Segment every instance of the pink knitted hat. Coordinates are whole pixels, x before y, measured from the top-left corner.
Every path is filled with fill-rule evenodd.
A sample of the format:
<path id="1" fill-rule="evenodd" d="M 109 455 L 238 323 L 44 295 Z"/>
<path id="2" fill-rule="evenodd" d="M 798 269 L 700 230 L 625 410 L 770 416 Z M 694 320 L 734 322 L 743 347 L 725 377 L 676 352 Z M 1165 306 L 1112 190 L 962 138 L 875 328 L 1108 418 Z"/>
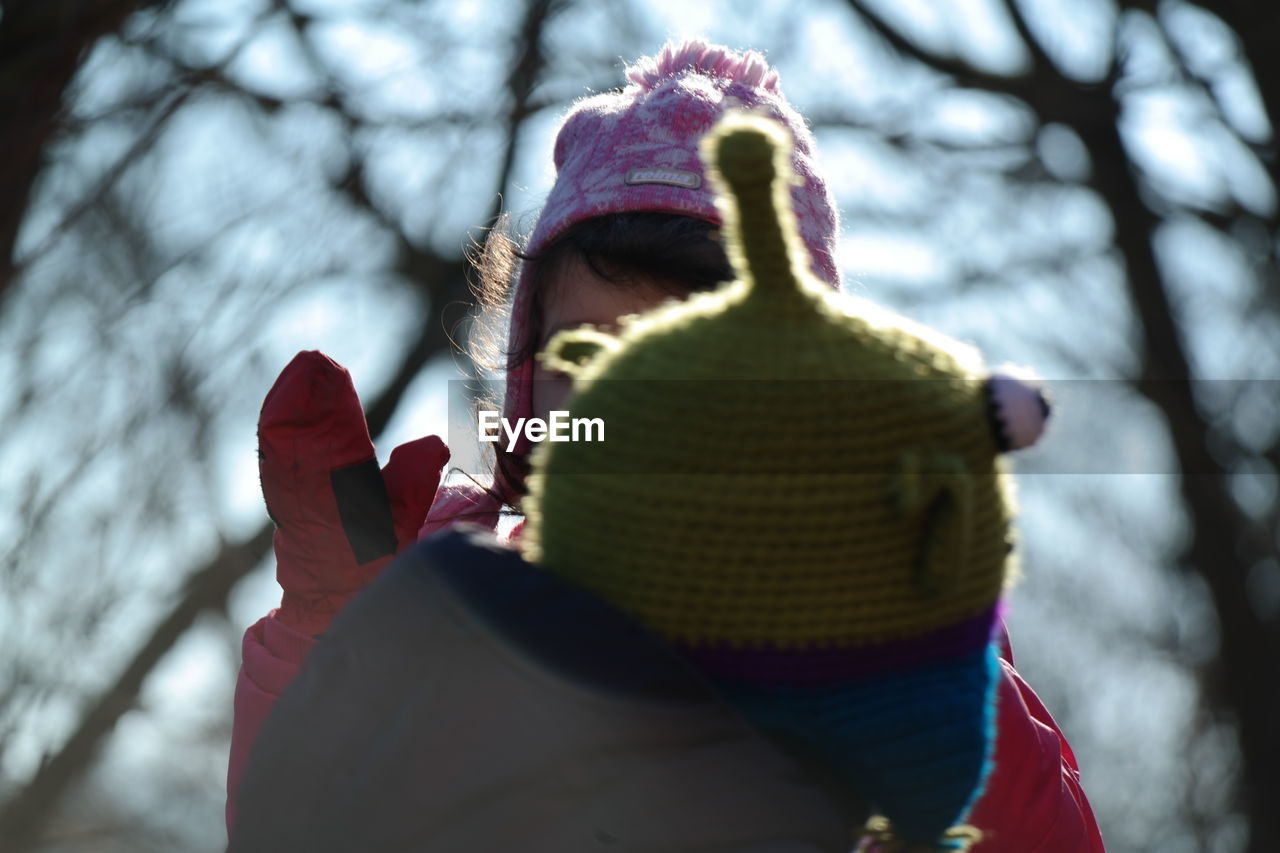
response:
<path id="1" fill-rule="evenodd" d="M 668 43 L 657 57 L 645 57 L 624 71 L 630 83 L 624 89 L 585 98 L 574 105 L 560 127 L 553 152 L 557 178 L 524 252 L 536 256 L 577 223 L 594 217 L 625 212 L 656 212 L 686 215 L 718 225 L 721 221 L 713 191 L 704 178 L 698 143 L 728 109 L 758 110 L 786 127 L 794 139 L 793 167 L 800 181 L 792 190 L 794 208 L 816 275 L 838 289 L 841 277 L 833 255 L 839 227 L 837 210 L 814 160 L 812 136 L 802 117 L 792 108 L 779 89 L 778 74 L 754 50 L 741 53 L 697 39 L 676 44 Z M 512 421 L 530 416 L 534 363 L 531 359 L 508 371 L 503 416 Z M 513 294 L 509 352 L 521 352 L 527 344 L 532 275 L 526 263 Z M 508 500 L 516 494 L 509 484 L 494 483 Z M 527 452 L 527 444 L 515 451 Z"/>

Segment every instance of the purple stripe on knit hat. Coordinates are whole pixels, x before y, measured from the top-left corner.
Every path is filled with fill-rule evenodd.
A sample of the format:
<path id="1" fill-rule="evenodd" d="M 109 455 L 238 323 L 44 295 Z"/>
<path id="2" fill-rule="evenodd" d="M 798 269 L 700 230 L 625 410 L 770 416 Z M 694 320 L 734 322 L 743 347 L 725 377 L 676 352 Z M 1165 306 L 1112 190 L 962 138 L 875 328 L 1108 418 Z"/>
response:
<path id="1" fill-rule="evenodd" d="M 872 676 L 921 664 L 939 662 L 971 654 L 991 641 L 1002 609 L 998 603 L 976 616 L 919 637 L 842 649 L 780 649 L 680 646 L 681 652 L 705 675 L 718 680 L 744 681 L 782 686 L 800 686 L 826 683 L 831 681 Z"/>

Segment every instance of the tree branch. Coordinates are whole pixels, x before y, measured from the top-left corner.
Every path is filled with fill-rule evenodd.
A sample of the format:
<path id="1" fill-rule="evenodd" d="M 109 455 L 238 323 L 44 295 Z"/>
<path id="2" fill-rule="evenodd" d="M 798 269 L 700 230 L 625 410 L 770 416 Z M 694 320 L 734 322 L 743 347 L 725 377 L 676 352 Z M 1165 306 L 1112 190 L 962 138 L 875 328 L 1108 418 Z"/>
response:
<path id="1" fill-rule="evenodd" d="M 1032 56 L 1032 68 L 1039 72 L 1052 68 L 1056 68 L 1056 65 L 1044 50 L 1039 41 L 1031 30 L 1017 0 L 1003 0 L 1003 7 L 1019 36 L 1024 46 Z"/>
<path id="2" fill-rule="evenodd" d="M 1227 485 L 1227 471 L 1212 450 L 1220 437 L 1198 408 L 1185 344 L 1159 270 L 1152 239 L 1161 220 L 1145 205 L 1115 120 L 1078 128 L 1095 162 L 1093 185 L 1112 210 L 1117 244 L 1126 259 L 1128 292 L 1142 332 L 1142 369 L 1134 387 L 1162 411 L 1181 471 L 1180 491 L 1192 519 L 1192 540 L 1183 557 L 1185 564 L 1205 580 L 1212 596 L 1221 633 L 1222 698 L 1217 704 L 1232 712 L 1238 724 L 1252 835 L 1250 851 L 1272 850 L 1280 846 L 1280 824 L 1273 804 L 1280 801 L 1280 779 L 1272 769 L 1280 764 L 1280 732 L 1273 723 L 1280 718 L 1280 681 L 1256 677 L 1280 659 L 1280 647 L 1262 624 L 1250 602 L 1244 579 L 1254 563 L 1273 554 L 1275 548 L 1248 535 L 1254 526 L 1235 501 Z"/>
<path id="3" fill-rule="evenodd" d="M 1280 190 L 1280 93 L 1280 87 L 1274 83 L 1280 79 L 1280 52 L 1277 48 L 1276 34 L 1280 31 L 1280 5 L 1252 0 L 1221 0 L 1217 2 L 1197 4 L 1197 8 L 1217 16 L 1233 30 L 1239 41 L 1243 57 L 1251 68 L 1272 132 L 1268 165 L 1274 182 Z"/>
<path id="4" fill-rule="evenodd" d="M 121 716 L 135 704 L 145 679 L 201 613 L 207 610 L 223 610 L 232 587 L 259 564 L 271 548 L 273 526 L 266 524 L 241 542 L 227 544 L 204 565 L 192 571 L 177 602 L 153 630 L 113 684 L 93 701 L 66 743 L 0 811 L 0 833 L 14 853 L 31 847 L 68 787 L 91 765 L 103 740 L 109 736 Z M 529 113 L 529 98 L 546 61 L 540 44 L 545 26 L 560 5 L 559 0 L 532 0 L 520 32 L 516 62 L 508 81 L 512 104 L 508 116 L 507 145 L 497 180 L 493 216 L 498 215 L 502 190 L 508 184 L 523 121 Z M 425 323 L 419 336 L 410 344 L 390 382 L 366 410 L 371 435 L 381 435 L 413 380 L 431 359 L 449 349 L 451 342 L 443 321 Z M 429 294 L 433 311 L 468 297 L 465 259 L 444 259 L 405 240 L 401 231 L 396 229 L 402 249 L 395 268 Z M 348 197 L 388 225 L 392 225 L 356 183 L 351 185 Z"/>
<path id="5" fill-rule="evenodd" d="M 43 2 L 6 3 L 0 21 L 0 115 L 6 116 L 8 124 L 0 139 L 0 196 L 5 202 L 0 208 L 0 305 L 18 273 L 13 261 L 16 241 L 50 142 L 58 135 L 65 116 L 63 100 L 84 56 L 102 36 L 116 31 L 131 14 L 139 9 L 168 4 L 168 0 L 50 0 Z"/>
<path id="6" fill-rule="evenodd" d="M 173 94 L 163 105 L 148 125 L 123 154 L 105 170 L 103 175 L 90 191 L 77 201 L 39 245 L 19 259 L 14 259 L 11 269 L 13 275 L 19 274 L 33 262 L 48 252 L 57 241 L 106 195 L 138 159 L 155 141 L 168 121 L 189 98 L 192 93 L 189 88 Z"/>
<path id="7" fill-rule="evenodd" d="M 863 0 L 846 0 L 855 14 L 896 51 L 940 73 L 954 78 L 961 84 L 1027 99 L 1033 90 L 1031 77 L 1027 75 L 1013 77 L 994 74 L 975 67 L 954 56 L 943 56 L 928 51 L 897 30 L 878 12 L 874 10 Z"/>

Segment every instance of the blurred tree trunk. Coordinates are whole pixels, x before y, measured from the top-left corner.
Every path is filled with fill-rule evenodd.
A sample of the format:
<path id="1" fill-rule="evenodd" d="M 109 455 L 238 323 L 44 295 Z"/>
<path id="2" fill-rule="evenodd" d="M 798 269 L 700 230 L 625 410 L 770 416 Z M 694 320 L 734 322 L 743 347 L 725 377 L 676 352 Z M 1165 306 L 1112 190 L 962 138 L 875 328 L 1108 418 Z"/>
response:
<path id="1" fill-rule="evenodd" d="M 1170 210 L 1201 216 L 1229 234 L 1234 221 L 1254 216 L 1238 209 L 1224 212 L 1183 210 L 1145 185 L 1122 138 L 1119 123 L 1122 96 L 1117 89 L 1127 48 L 1118 22 L 1113 37 L 1111 68 L 1105 79 L 1094 84 L 1066 77 L 1041 46 L 1018 0 L 1003 0 L 1004 8 L 1032 59 L 1028 68 L 1017 76 L 994 75 L 951 55 L 933 51 L 903 34 L 864 0 L 848 0 L 851 8 L 897 51 L 966 85 L 1019 98 L 1044 122 L 1057 122 L 1072 128 L 1084 143 L 1093 164 L 1089 184 L 1108 206 L 1115 229 L 1115 244 L 1124 259 L 1129 298 L 1140 334 L 1140 372 L 1131 380 L 1136 390 L 1158 407 L 1166 422 L 1181 475 L 1180 493 L 1190 518 L 1191 539 L 1182 556 L 1183 566 L 1203 579 L 1211 595 L 1220 639 L 1218 661 L 1202 675 L 1203 696 L 1214 717 L 1235 723 L 1243 762 L 1243 808 L 1250 825 L 1249 851 L 1280 851 L 1280 680 L 1270 676 L 1280 664 L 1280 617 L 1260 614 L 1251 602 L 1247 582 L 1250 570 L 1264 560 L 1280 558 L 1274 523 L 1280 507 L 1273 505 L 1262 524 L 1241 507 L 1228 486 L 1233 464 L 1254 454 L 1214 423 L 1198 402 L 1184 329 L 1179 324 L 1152 242 Z M 1280 108 L 1280 5 L 1231 0 L 1204 5 L 1234 29 L 1254 75 L 1273 133 L 1258 155 L 1280 191 L 1280 155 L 1276 138 Z M 1270 238 L 1268 256 L 1254 270 L 1259 291 L 1280 285 L 1280 260 L 1277 256 L 1280 216 L 1274 211 L 1262 225 Z M 1157 14 L 1161 4 L 1145 0 L 1120 3 L 1123 13 Z M 1280 445 L 1261 454 L 1280 473 Z M 1194 77 L 1183 60 L 1182 74 Z"/>

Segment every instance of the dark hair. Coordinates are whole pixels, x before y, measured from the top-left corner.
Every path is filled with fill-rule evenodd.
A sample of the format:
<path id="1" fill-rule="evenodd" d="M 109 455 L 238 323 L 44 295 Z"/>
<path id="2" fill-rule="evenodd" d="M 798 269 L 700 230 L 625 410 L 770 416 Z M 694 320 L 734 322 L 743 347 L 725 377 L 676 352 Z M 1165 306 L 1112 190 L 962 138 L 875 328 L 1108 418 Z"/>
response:
<path id="1" fill-rule="evenodd" d="M 491 231 L 473 262 L 479 275 L 474 287 L 480 312 L 469 337 L 468 348 L 478 371 L 511 370 L 534 357 L 541 343 L 544 306 L 566 264 L 583 263 L 593 274 L 620 287 L 656 286 L 678 299 L 697 291 L 709 290 L 734 276 L 720 239 L 719 227 L 694 217 L 652 212 L 628 212 L 592 218 L 574 225 L 539 253 L 525 254 L 517 249 L 504 220 Z M 515 351 L 505 350 L 512 294 L 523 264 L 531 264 L 528 285 L 532 288 L 524 345 Z M 522 493 L 528 471 L 527 459 L 504 451 L 500 444 L 495 447 L 495 474 Z"/>

